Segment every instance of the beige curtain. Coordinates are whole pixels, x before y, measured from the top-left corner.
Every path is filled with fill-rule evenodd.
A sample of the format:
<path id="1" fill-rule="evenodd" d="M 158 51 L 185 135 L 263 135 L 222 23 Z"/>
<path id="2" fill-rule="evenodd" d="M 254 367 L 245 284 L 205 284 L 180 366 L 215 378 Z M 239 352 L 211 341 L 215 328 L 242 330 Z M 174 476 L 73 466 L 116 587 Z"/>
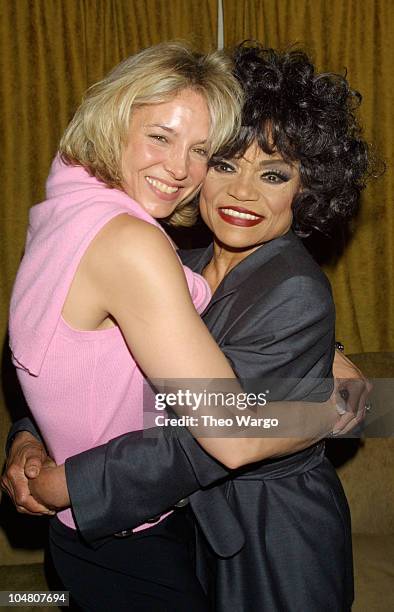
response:
<path id="1" fill-rule="evenodd" d="M 371 182 L 363 197 L 361 213 L 355 225 L 353 236 L 344 253 L 335 264 L 325 267 L 332 283 L 337 309 L 337 337 L 343 341 L 348 352 L 394 351 L 394 275 L 393 228 L 394 212 L 393 190 L 394 174 L 392 166 L 394 139 L 394 4 L 391 0 L 224 0 L 224 36 L 226 45 L 231 45 L 245 39 L 257 39 L 266 46 L 285 48 L 292 44 L 297 43 L 311 53 L 319 69 L 344 73 L 345 68 L 351 84 L 363 94 L 361 117 L 367 140 L 374 144 L 378 154 L 387 164 L 387 169 L 382 178 Z"/>
<path id="2" fill-rule="evenodd" d="M 0 0 L 0 136 L 1 142 L 0 267 L 0 335 L 4 343 L 10 293 L 24 244 L 29 207 L 43 198 L 45 179 L 60 136 L 77 105 L 84 90 L 124 57 L 145 46 L 173 38 L 191 39 L 204 51 L 216 46 L 217 0 Z M 225 43 L 229 45 L 246 38 L 255 38 L 267 45 L 282 47 L 297 41 L 310 50 L 320 68 L 341 71 L 347 66 L 349 80 L 364 93 L 363 118 L 367 135 L 388 163 L 387 174 L 370 186 L 365 196 L 353 240 L 338 263 L 327 269 L 333 284 L 338 314 L 338 338 L 344 341 L 348 352 L 394 350 L 393 317 L 393 172 L 390 164 L 393 157 L 393 59 L 394 32 L 391 0 L 223 0 Z M 0 535 L 0 550 L 4 552 L 3 563 L 16 563 L 19 556 L 5 544 L 4 536 Z M 1 448 L 10 420 L 4 402 L 0 407 Z M 3 385 L 9 387 L 9 379 L 4 376 Z M 29 560 L 23 552 L 23 562 Z"/>
<path id="3" fill-rule="evenodd" d="M 2 162 L 0 167 L 2 191 L 1 206 L 1 274 L 2 298 L 1 325 L 4 331 L 9 294 L 23 247 L 28 208 L 42 198 L 45 179 L 61 133 L 78 105 L 83 91 L 123 58 L 139 49 L 164 40 L 179 38 L 192 40 L 203 49 L 215 48 L 216 42 L 216 0 L 200 0 L 196 2 L 179 0 L 0 0 L 0 109 Z"/>
<path id="4" fill-rule="evenodd" d="M 0 248 L 1 265 L 0 270 L 1 301 L 0 306 L 0 330 L 2 346 L 5 342 L 10 293 L 24 245 L 29 207 L 43 198 L 46 177 L 61 134 L 79 103 L 82 94 L 88 86 L 99 79 L 120 60 L 142 48 L 163 41 L 177 38 L 194 42 L 196 46 L 206 51 L 216 47 L 217 19 L 216 0 L 62 0 L 0 0 L 0 97 L 1 153 L 0 176 L 1 193 L 0 216 L 1 235 Z M 5 437 L 10 421 L 9 409 L 14 411 L 17 403 L 13 394 L 12 371 L 5 357 L 3 361 L 3 388 L 7 397 L 7 409 L 4 400 L 0 401 L 0 448 L 4 448 Z M 27 562 L 33 555 L 11 549 L 4 535 L 0 532 L 1 563 Z M 23 522 L 21 518 L 15 530 L 20 533 Z M 19 541 L 27 541 L 26 533 Z"/>

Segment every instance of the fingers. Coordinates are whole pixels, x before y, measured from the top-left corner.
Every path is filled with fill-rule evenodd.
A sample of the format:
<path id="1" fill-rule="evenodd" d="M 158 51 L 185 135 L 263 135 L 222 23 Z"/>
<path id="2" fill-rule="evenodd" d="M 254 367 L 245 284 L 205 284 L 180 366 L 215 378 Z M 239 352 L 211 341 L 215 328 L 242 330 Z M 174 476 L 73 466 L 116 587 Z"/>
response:
<path id="1" fill-rule="evenodd" d="M 353 421 L 355 417 L 352 414 L 346 413 L 341 416 L 340 417 L 336 422 L 334 426 L 332 434 L 335 436 L 343 435 L 348 429 L 349 424 Z"/>
<path id="2" fill-rule="evenodd" d="M 346 411 L 356 416 L 363 412 L 367 402 L 367 398 L 372 388 L 372 384 L 367 379 L 363 378 L 364 379 L 344 379 L 337 381 L 337 385 L 335 399 L 337 405 L 338 413 L 342 414 Z"/>
<path id="3" fill-rule="evenodd" d="M 55 467 L 57 465 L 52 458 L 48 456 L 45 452 L 41 452 L 38 456 L 33 450 L 32 454 L 27 456 L 26 461 L 24 467 L 24 472 L 25 476 L 29 479 L 33 479 L 39 476 L 40 473 L 43 468 L 51 467 Z"/>
<path id="4" fill-rule="evenodd" d="M 366 390 L 366 385 L 364 380 L 360 379 L 354 379 L 350 380 L 341 381 L 339 387 L 339 391 L 343 398 L 346 393 L 346 403 L 345 410 L 355 416 L 360 411 L 362 398 Z"/>
<path id="5" fill-rule="evenodd" d="M 355 415 L 349 412 L 341 416 L 335 424 L 332 432 L 333 436 L 338 437 L 343 437 L 354 430 L 362 424 L 365 418 L 366 410 L 364 403 L 364 408 Z"/>
<path id="6" fill-rule="evenodd" d="M 37 515 L 51 515 L 54 513 L 34 499 L 29 490 L 28 485 L 28 481 L 24 479 L 12 477 L 12 480 L 8 478 L 6 474 L 1 479 L 1 487 L 11 498 L 18 512 L 22 514 Z"/>
<path id="7" fill-rule="evenodd" d="M 336 379 L 337 392 L 336 397 L 336 402 L 339 394 L 342 398 L 336 403 L 339 403 L 338 413 L 342 415 L 344 409 L 355 417 L 355 421 L 353 427 L 360 424 L 365 417 L 365 406 L 367 402 L 367 398 L 372 389 L 372 385 L 370 381 L 366 379 L 362 372 L 342 353 L 336 351 L 334 361 L 334 371 Z M 351 427 L 351 422 L 345 426 L 347 432 Z"/>
<path id="8" fill-rule="evenodd" d="M 27 478 L 31 479 L 36 478 L 39 474 L 43 465 L 41 455 L 37 455 L 33 453 L 32 455 L 26 457 L 24 468 L 24 473 Z"/>
<path id="9" fill-rule="evenodd" d="M 1 487 L 10 496 L 18 511 L 23 514 L 39 515 L 48 514 L 53 514 L 52 510 L 37 501 L 31 494 L 29 487 L 29 480 L 36 479 L 47 460 L 53 462 L 47 456 L 45 449 L 41 443 L 35 439 L 31 440 L 26 436 L 20 436 L 14 442 L 10 451 L 5 471 L 1 479 Z"/>
<path id="10" fill-rule="evenodd" d="M 33 516 L 52 516 L 56 512 L 49 510 L 34 500 L 34 499 L 31 495 L 31 503 L 28 503 L 24 506 L 14 505 L 19 513 L 28 515 Z"/>
<path id="11" fill-rule="evenodd" d="M 40 443 L 25 443 L 11 448 L 7 462 L 7 474 L 10 479 L 17 478 L 22 474 L 28 478 L 34 478 L 38 476 L 41 470 L 43 464 L 47 456 L 45 449 Z"/>

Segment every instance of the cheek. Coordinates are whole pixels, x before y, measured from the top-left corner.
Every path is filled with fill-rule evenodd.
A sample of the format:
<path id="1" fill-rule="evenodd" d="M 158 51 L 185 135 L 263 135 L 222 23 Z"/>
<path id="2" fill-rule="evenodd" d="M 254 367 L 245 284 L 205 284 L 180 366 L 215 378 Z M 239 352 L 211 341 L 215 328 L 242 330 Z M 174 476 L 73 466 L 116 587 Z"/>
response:
<path id="1" fill-rule="evenodd" d="M 200 212 L 203 219 L 206 224 L 212 230 L 214 230 L 214 219 L 217 217 L 213 215 L 216 207 L 223 199 L 223 188 L 219 181 L 212 180 L 211 173 L 208 173 L 207 179 L 205 181 L 202 188 L 200 198 Z"/>
<path id="2" fill-rule="evenodd" d="M 273 222 L 273 226 L 280 234 L 282 231 L 291 227 L 293 220 L 293 215 L 291 206 L 285 206 L 280 212 L 278 211 L 274 216 Z"/>
<path id="3" fill-rule="evenodd" d="M 129 173 L 137 173 L 143 169 L 161 162 L 163 158 L 163 151 L 141 139 L 136 138 L 128 145 L 123 162 L 126 172 L 128 168 Z"/>
<path id="4" fill-rule="evenodd" d="M 201 196 L 200 201 L 201 203 L 205 202 L 205 206 L 208 207 L 209 205 L 213 206 L 214 202 L 216 202 L 220 199 L 220 195 L 223 189 L 219 182 L 212 179 L 212 170 L 210 170 L 207 175 L 207 170 L 205 170 L 206 179 L 205 180 L 201 192 Z"/>
<path id="5" fill-rule="evenodd" d="M 284 203 L 274 216 L 275 217 L 274 226 L 279 235 L 292 226 L 293 218 L 292 203 L 292 199 L 289 200 Z"/>
<path id="6" fill-rule="evenodd" d="M 206 199 L 203 193 L 201 192 L 199 200 L 199 210 L 202 217 L 204 221 L 206 221 L 207 213 L 207 208 Z"/>
<path id="7" fill-rule="evenodd" d="M 164 152 L 157 147 L 145 144 L 145 146 L 135 149 L 136 153 L 134 159 L 134 163 L 141 169 L 157 164 L 162 162 L 164 158 Z"/>
<path id="8" fill-rule="evenodd" d="M 297 191 L 289 191 L 285 190 L 279 197 L 272 201 L 272 211 L 275 216 L 283 218 L 292 218 L 292 204 Z"/>
<path id="9" fill-rule="evenodd" d="M 291 218 L 292 216 L 292 199 L 291 201 L 286 203 L 286 204 L 283 208 L 280 214 L 281 217 L 286 218 Z"/>
<path id="10" fill-rule="evenodd" d="M 207 203 L 207 199 L 206 199 L 205 195 L 201 194 L 199 202 L 199 210 L 202 218 L 205 224 L 212 230 L 211 212 Z"/>
<path id="11" fill-rule="evenodd" d="M 196 188 L 199 188 L 205 179 L 207 174 L 207 167 L 206 163 L 202 162 L 193 162 L 190 166 L 189 171 L 189 175 L 192 181 Z"/>

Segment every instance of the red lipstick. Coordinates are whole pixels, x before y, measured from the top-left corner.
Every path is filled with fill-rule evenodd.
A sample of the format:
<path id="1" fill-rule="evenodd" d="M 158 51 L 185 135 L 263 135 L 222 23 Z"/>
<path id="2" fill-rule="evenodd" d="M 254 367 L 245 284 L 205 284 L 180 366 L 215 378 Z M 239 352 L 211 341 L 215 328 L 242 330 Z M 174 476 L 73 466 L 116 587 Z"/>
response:
<path id="1" fill-rule="evenodd" d="M 256 214 L 255 212 L 249 210 L 242 207 L 227 206 L 225 207 L 221 207 L 217 209 L 220 217 L 226 222 L 232 225 L 243 227 L 251 227 L 257 225 L 263 221 L 264 217 Z M 252 215 L 258 218 L 250 219 L 238 216 L 233 216 L 226 213 L 227 210 L 234 211 L 245 214 Z"/>

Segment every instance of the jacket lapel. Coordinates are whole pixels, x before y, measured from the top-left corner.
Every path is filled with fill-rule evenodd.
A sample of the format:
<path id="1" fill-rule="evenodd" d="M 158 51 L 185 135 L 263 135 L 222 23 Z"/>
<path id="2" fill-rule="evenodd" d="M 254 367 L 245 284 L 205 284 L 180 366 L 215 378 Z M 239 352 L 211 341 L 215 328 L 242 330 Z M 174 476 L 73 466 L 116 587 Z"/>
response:
<path id="1" fill-rule="evenodd" d="M 264 267 L 292 243 L 298 240 L 291 230 L 286 235 L 264 244 L 243 260 L 226 275 L 214 293 L 210 302 L 201 316 L 219 345 L 223 337 L 242 315 L 253 305 L 264 290 Z M 200 275 L 213 256 L 213 243 L 206 248 L 187 251 L 180 251 L 180 256 L 184 264 L 189 266 Z"/>

